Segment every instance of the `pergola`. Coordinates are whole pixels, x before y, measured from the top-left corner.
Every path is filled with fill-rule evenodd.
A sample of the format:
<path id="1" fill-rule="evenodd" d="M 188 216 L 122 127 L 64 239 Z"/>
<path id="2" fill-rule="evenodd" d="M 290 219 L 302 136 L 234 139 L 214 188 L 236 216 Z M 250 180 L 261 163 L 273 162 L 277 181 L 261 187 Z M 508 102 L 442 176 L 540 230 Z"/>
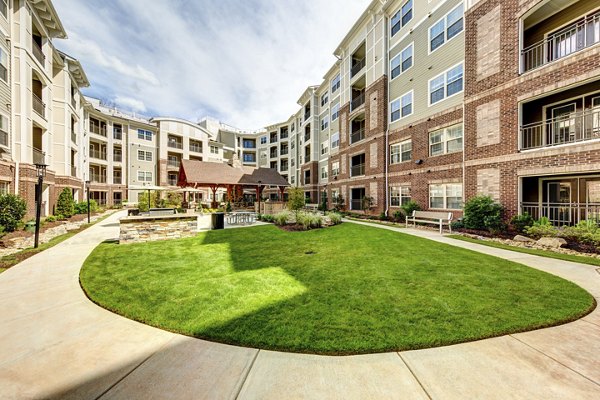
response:
<path id="1" fill-rule="evenodd" d="M 190 160 L 182 160 L 179 171 L 178 184 L 181 188 L 209 188 L 213 194 L 213 199 L 215 199 L 217 190 L 221 188 L 226 188 L 230 199 L 236 186 L 245 189 L 256 189 L 257 200 L 261 198 L 263 188 L 269 186 L 276 186 L 280 191 L 282 198 L 286 189 L 289 185 L 286 179 L 274 169 L 264 168 L 257 168 L 245 166 L 233 166 L 228 164 Z"/>

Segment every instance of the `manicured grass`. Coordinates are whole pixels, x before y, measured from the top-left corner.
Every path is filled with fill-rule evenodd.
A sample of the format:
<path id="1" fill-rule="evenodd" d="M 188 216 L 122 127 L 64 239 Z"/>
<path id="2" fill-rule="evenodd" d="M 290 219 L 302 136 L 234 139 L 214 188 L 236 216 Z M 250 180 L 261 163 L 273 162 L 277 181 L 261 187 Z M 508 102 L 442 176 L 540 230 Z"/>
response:
<path id="1" fill-rule="evenodd" d="M 459 235 L 450 235 L 451 238 L 468 242 L 480 244 L 491 247 L 539 256 L 567 261 L 592 265 L 596 266 L 600 266 L 600 259 L 592 257 L 573 255 L 554 252 L 537 249 L 518 247 L 492 241 L 472 238 Z"/>
<path id="2" fill-rule="evenodd" d="M 595 305 L 593 297 L 576 285 L 549 274 L 497 258 L 383 229 L 347 223 L 336 227 L 305 232 L 285 232 L 273 226 L 207 232 L 191 239 L 135 245 L 101 244 L 86 261 L 80 277 L 83 288 L 93 301 L 124 316 L 168 330 L 215 341 L 274 350 L 328 354 L 354 354 L 433 347 L 548 326 L 576 319 L 588 313 Z"/>

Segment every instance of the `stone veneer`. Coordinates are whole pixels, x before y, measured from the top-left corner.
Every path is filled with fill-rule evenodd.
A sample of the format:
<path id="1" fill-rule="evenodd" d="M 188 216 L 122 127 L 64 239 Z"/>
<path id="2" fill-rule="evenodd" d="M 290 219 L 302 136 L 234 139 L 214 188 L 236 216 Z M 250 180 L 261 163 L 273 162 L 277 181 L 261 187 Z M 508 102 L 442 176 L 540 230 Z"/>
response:
<path id="1" fill-rule="evenodd" d="M 183 215 L 153 216 L 139 216 L 123 218 L 120 221 L 120 244 L 139 243 L 192 237 L 196 235 L 198 231 L 198 216 Z"/>

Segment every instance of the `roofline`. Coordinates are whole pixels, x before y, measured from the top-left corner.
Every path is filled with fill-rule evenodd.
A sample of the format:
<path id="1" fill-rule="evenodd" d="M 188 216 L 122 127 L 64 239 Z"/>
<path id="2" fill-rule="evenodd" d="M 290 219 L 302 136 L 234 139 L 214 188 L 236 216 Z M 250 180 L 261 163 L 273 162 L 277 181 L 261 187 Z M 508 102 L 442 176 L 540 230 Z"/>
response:
<path id="1" fill-rule="evenodd" d="M 371 2 L 342 40 L 334 52 L 334 55 L 338 57 L 341 56 L 341 53 L 350 40 L 357 32 L 363 23 L 365 23 L 367 18 L 371 15 L 376 7 L 379 6 L 383 8 L 389 0 L 372 0 Z"/>
<path id="2" fill-rule="evenodd" d="M 51 0 L 29 0 L 33 7 L 39 15 L 39 19 L 44 25 L 49 34 L 51 38 L 67 39 L 67 34 L 55 8 L 54 7 Z M 46 13 L 50 15 L 50 19 L 42 18 L 41 14 Z M 53 21 L 57 27 L 53 27 L 48 24 Z M 46 10 L 42 9 L 40 5 L 42 3 L 46 6 Z"/>
<path id="3" fill-rule="evenodd" d="M 58 54 L 66 60 L 68 64 L 73 64 L 75 68 L 74 69 L 78 70 L 81 76 L 80 80 L 76 78 L 69 65 L 69 72 L 75 79 L 77 83 L 79 88 L 86 87 L 90 87 L 90 82 L 80 61 L 69 55 L 57 49 Z"/>

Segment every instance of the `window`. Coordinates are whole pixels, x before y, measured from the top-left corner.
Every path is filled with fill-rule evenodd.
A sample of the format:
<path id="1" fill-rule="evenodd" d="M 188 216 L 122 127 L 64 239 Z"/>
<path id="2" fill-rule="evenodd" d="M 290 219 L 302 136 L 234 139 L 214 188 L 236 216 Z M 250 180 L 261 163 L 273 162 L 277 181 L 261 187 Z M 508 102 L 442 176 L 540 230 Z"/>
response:
<path id="1" fill-rule="evenodd" d="M 328 91 L 321 96 L 321 107 L 324 107 L 328 102 Z"/>
<path id="2" fill-rule="evenodd" d="M 341 84 L 340 76 L 339 74 L 332 80 L 331 87 L 331 91 L 332 95 L 334 93 L 340 88 Z"/>
<path id="3" fill-rule="evenodd" d="M 143 140 L 152 141 L 152 132 L 150 131 L 145 130 L 141 129 L 138 129 L 138 139 Z"/>
<path id="4" fill-rule="evenodd" d="M 412 19 L 413 15 L 413 0 L 407 0 L 398 12 L 392 17 L 391 22 L 391 36 L 393 37 L 403 26 L 407 25 L 410 20 Z"/>
<path id="5" fill-rule="evenodd" d="M 434 104 L 463 91 L 463 64 L 461 63 L 429 81 L 429 98 L 430 106 Z"/>
<path id="6" fill-rule="evenodd" d="M 430 185 L 429 189 L 430 195 L 430 208 L 435 209 L 452 209 L 457 210 L 462 208 L 462 184 L 440 184 Z"/>
<path id="7" fill-rule="evenodd" d="M 340 166 L 339 161 L 335 161 L 337 162 L 333 162 L 331 168 L 331 175 L 335 177 L 339 175 L 340 169 L 339 164 Z"/>
<path id="8" fill-rule="evenodd" d="M 328 141 L 324 141 L 326 142 L 321 143 L 321 155 L 323 155 L 327 154 L 329 150 L 328 145 Z"/>
<path id="9" fill-rule="evenodd" d="M 262 145 L 267 144 L 268 138 L 265 136 L 264 136 L 260 138 L 260 144 Z"/>
<path id="10" fill-rule="evenodd" d="M 391 157 L 391 164 L 396 164 L 412 160 L 412 143 L 411 139 L 406 141 L 392 145 L 390 149 Z"/>
<path id="11" fill-rule="evenodd" d="M 5 195 L 9 194 L 9 182 L 0 182 L 0 195 Z"/>
<path id="12" fill-rule="evenodd" d="M 330 116 L 326 115 L 321 119 L 321 130 L 324 130 L 328 128 L 329 124 L 329 117 Z"/>
<path id="13" fill-rule="evenodd" d="M 295 184 L 295 176 L 291 176 L 290 181 L 290 182 L 292 185 Z"/>
<path id="14" fill-rule="evenodd" d="M 0 13 L 6 18 L 8 18 L 8 0 L 0 0 Z"/>
<path id="15" fill-rule="evenodd" d="M 431 27 L 429 31 L 430 51 L 431 53 L 448 41 L 459 34 L 463 29 L 463 16 L 464 12 L 463 5 L 461 4 L 433 25 Z"/>
<path id="16" fill-rule="evenodd" d="M 430 155 L 433 156 L 463 151 L 463 126 L 461 124 L 442 129 L 430 133 Z"/>
<path id="17" fill-rule="evenodd" d="M 150 151 L 148 151 L 138 150 L 138 161 L 152 161 L 153 157 L 153 153 Z"/>
<path id="18" fill-rule="evenodd" d="M 143 182 L 152 182 L 152 172 L 146 171 L 138 171 L 138 181 Z"/>
<path id="19" fill-rule="evenodd" d="M 393 79 L 413 66 L 413 44 L 411 44 L 401 51 L 402 52 L 392 59 L 391 64 L 391 79 Z"/>
<path id="20" fill-rule="evenodd" d="M 413 110 L 413 92 L 411 91 L 404 95 L 400 98 L 392 102 L 390 107 L 391 115 L 391 122 L 394 122 L 400 119 L 408 116 L 412 114 Z"/>
<path id="21" fill-rule="evenodd" d="M 336 103 L 331 109 L 331 121 L 334 121 L 338 119 L 339 117 L 339 111 L 340 107 L 339 103 Z"/>
<path id="22" fill-rule="evenodd" d="M 390 187 L 390 207 L 400 207 L 410 202 L 411 200 L 411 188 L 407 186 L 401 186 L 397 187 Z"/>
<path id="23" fill-rule="evenodd" d="M 0 77 L 4 82 L 8 82 L 8 60 L 7 53 L 4 49 L 0 47 Z M 2 4 L 2 0 L 0 0 L 0 4 Z"/>
<path id="24" fill-rule="evenodd" d="M 327 166 L 323 166 L 321 169 L 321 178 L 323 179 L 327 179 L 328 177 L 328 173 Z"/>
<path id="25" fill-rule="evenodd" d="M 210 153 L 213 154 L 217 155 L 219 154 L 219 150 L 218 146 L 212 146 L 211 144 L 210 149 Z"/>
<path id="26" fill-rule="evenodd" d="M 339 132 L 331 135 L 331 148 L 338 148 L 340 143 L 340 141 Z"/>

